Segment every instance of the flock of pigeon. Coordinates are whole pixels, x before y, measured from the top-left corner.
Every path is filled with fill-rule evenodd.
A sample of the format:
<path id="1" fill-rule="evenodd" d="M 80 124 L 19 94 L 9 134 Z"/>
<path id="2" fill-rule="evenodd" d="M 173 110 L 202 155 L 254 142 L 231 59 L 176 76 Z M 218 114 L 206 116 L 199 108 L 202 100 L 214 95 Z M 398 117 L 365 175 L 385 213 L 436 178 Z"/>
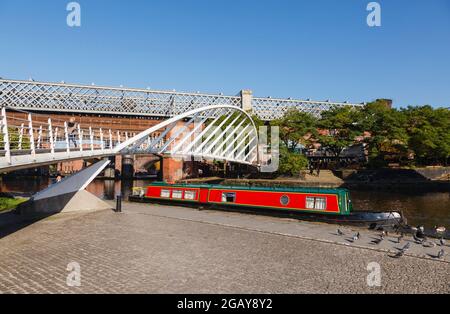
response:
<path id="1" fill-rule="evenodd" d="M 431 248 L 438 246 L 440 246 L 439 252 L 435 255 L 429 255 L 430 257 L 438 259 L 442 259 L 445 255 L 444 247 L 446 246 L 446 242 L 444 236 L 446 229 L 445 227 L 439 227 L 435 226 L 436 234 L 440 236 L 438 243 L 427 238 L 424 232 L 424 226 L 420 226 L 416 227 L 410 227 L 413 234 L 414 243 L 421 245 L 424 247 Z M 407 242 L 403 247 L 397 248 L 398 252 L 394 255 L 389 256 L 395 258 L 400 258 L 409 250 L 411 246 L 411 242 Z M 384 241 L 389 235 L 388 231 L 383 230 L 379 237 L 373 240 L 371 244 L 378 245 Z M 404 233 L 397 230 L 395 237 L 397 243 L 401 244 L 404 237 Z M 358 231 L 357 233 L 347 240 L 353 243 L 359 240 L 361 235 Z M 337 235 L 343 236 L 346 234 L 338 228 L 337 231 Z"/>

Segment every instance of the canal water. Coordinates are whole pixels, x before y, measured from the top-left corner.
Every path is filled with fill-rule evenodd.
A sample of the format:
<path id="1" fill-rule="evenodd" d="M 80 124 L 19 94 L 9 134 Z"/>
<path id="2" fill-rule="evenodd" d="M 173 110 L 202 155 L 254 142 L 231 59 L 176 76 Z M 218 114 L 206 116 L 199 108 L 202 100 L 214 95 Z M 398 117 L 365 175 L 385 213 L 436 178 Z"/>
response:
<path id="1" fill-rule="evenodd" d="M 430 228 L 436 225 L 445 227 L 450 230 L 450 192 L 432 192 L 384 191 L 370 191 L 350 190 L 351 196 L 355 210 L 374 211 L 388 211 L 393 210 L 403 212 L 411 225 L 423 225 Z M 152 181 L 141 180 L 127 181 L 95 180 L 87 187 L 87 190 L 101 198 L 106 199 L 114 199 L 119 193 L 126 198 L 132 191 L 132 187 L 144 187 Z M 51 183 L 51 179 L 37 178 L 3 178 L 0 185 L 2 192 L 26 192 L 25 194 L 30 195 L 43 189 Z"/>

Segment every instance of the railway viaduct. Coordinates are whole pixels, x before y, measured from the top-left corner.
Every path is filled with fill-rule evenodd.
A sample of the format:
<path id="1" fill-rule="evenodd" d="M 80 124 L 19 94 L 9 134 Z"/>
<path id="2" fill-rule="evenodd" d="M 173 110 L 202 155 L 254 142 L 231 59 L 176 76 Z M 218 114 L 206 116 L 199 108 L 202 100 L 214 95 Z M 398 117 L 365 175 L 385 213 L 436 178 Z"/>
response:
<path id="1" fill-rule="evenodd" d="M 35 130 L 36 134 L 42 134 L 42 125 L 51 119 L 54 124 L 59 123 L 61 130 L 64 124 L 74 118 L 77 125 L 93 127 L 105 130 L 113 130 L 114 141 L 120 142 L 136 135 L 172 117 L 178 116 L 190 110 L 209 107 L 217 105 L 237 107 L 251 115 L 255 115 L 262 120 L 269 121 L 280 117 L 288 110 L 293 108 L 319 116 L 322 111 L 338 106 L 362 106 L 362 104 L 352 104 L 345 102 L 338 102 L 266 98 L 254 97 L 251 91 L 243 90 L 236 96 L 228 96 L 211 94 L 158 91 L 146 89 L 136 89 L 79 85 L 72 84 L 9 80 L 0 79 L 0 107 L 6 108 L 8 119 L 16 122 L 15 127 L 23 133 L 24 125 L 21 121 L 26 123 L 28 115 L 33 114 L 33 120 L 35 124 L 41 124 L 40 129 Z M 164 178 L 171 181 L 182 177 L 183 162 L 166 156 L 159 156 L 144 154 L 118 154 L 111 157 L 116 169 L 126 177 L 132 177 L 135 171 L 140 171 L 150 164 L 159 160 L 164 160 L 162 167 Z M 87 159 L 71 160 L 57 162 L 60 172 L 68 174 L 81 170 Z M 186 122 L 186 118 L 176 122 L 181 126 Z M 171 136 L 172 131 L 165 134 L 166 138 Z M 160 135 L 156 132 L 153 136 Z M 111 170 L 108 175 L 113 175 Z"/>

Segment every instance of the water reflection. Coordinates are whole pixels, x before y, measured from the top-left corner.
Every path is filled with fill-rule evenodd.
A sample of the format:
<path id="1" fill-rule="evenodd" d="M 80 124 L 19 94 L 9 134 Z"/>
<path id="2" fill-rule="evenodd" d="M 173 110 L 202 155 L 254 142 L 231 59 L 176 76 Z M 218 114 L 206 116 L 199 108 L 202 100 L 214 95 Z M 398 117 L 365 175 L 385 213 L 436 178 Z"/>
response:
<path id="1" fill-rule="evenodd" d="M 128 180 L 117 181 L 111 180 L 94 180 L 86 189 L 86 190 L 99 197 L 103 199 L 110 200 L 114 200 L 117 195 L 121 195 L 125 199 L 132 194 L 133 187 L 143 187 L 151 183 L 153 181 L 139 180 L 138 181 Z"/>
<path id="2" fill-rule="evenodd" d="M 424 224 L 429 227 L 444 225 L 450 227 L 450 193 L 440 192 L 431 192 L 417 193 L 382 191 L 351 191 L 351 196 L 353 201 L 354 207 L 360 210 L 386 211 L 393 210 L 402 212 L 407 219 L 409 224 L 414 225 Z"/>
<path id="3" fill-rule="evenodd" d="M 411 225 L 417 225 L 422 224 L 428 227 L 432 227 L 435 225 L 443 225 L 450 228 L 450 193 L 435 192 L 413 193 L 394 191 L 365 191 L 351 190 L 351 197 L 355 208 L 359 210 L 386 211 L 392 210 L 404 212 L 403 213 Z M 117 181 L 111 180 L 94 180 L 87 188 L 88 191 L 101 198 L 111 200 L 115 199 L 117 195 L 121 194 L 126 199 L 132 192 L 132 187 L 145 187 L 153 181 L 151 180 L 138 180 L 134 181 L 130 180 Z M 25 195 L 31 195 L 45 188 L 53 181 L 45 178 L 4 178 L 1 182 L 1 192 L 21 192 Z"/>
<path id="4" fill-rule="evenodd" d="M 95 183 L 88 186 L 88 191 L 101 197 L 105 199 L 110 200 L 114 199 L 116 193 L 116 189 L 120 190 L 119 182 L 111 180 L 105 180 L 103 183 L 103 192 L 101 189 L 101 184 L 95 184 Z M 96 190 L 98 189 L 99 191 Z"/>

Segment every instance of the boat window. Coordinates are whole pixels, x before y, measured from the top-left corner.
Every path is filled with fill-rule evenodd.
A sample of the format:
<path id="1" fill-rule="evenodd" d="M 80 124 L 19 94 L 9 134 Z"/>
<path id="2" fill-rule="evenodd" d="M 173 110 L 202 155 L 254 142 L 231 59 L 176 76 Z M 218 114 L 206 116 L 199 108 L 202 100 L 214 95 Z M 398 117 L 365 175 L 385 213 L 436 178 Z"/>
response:
<path id="1" fill-rule="evenodd" d="M 173 190 L 172 193 L 172 198 L 177 199 L 181 199 L 183 194 L 183 191 L 181 190 Z"/>
<path id="2" fill-rule="evenodd" d="M 325 210 L 326 208 L 326 198 L 321 197 L 317 197 L 315 201 L 315 209 L 321 210 Z"/>
<path id="3" fill-rule="evenodd" d="M 188 200 L 195 200 L 196 198 L 196 192 L 194 191 L 185 191 L 185 193 L 184 198 Z"/>
<path id="4" fill-rule="evenodd" d="M 283 195 L 280 199 L 280 203 L 285 206 L 287 206 L 289 204 L 290 200 L 288 196 L 287 195 Z"/>
<path id="5" fill-rule="evenodd" d="M 315 198 L 313 197 L 307 197 L 306 200 L 306 208 L 309 209 L 314 209 L 315 202 Z"/>
<path id="6" fill-rule="evenodd" d="M 160 196 L 166 198 L 170 198 L 170 190 L 166 190 L 162 189 L 161 192 Z"/>
<path id="7" fill-rule="evenodd" d="M 326 208 L 326 198 L 322 197 L 307 197 L 306 200 L 306 208 L 308 209 L 325 210 Z"/>
<path id="8" fill-rule="evenodd" d="M 224 192 L 226 193 L 222 193 L 222 202 L 233 203 L 236 201 L 236 193 L 232 192 L 234 193 L 228 192 Z"/>

